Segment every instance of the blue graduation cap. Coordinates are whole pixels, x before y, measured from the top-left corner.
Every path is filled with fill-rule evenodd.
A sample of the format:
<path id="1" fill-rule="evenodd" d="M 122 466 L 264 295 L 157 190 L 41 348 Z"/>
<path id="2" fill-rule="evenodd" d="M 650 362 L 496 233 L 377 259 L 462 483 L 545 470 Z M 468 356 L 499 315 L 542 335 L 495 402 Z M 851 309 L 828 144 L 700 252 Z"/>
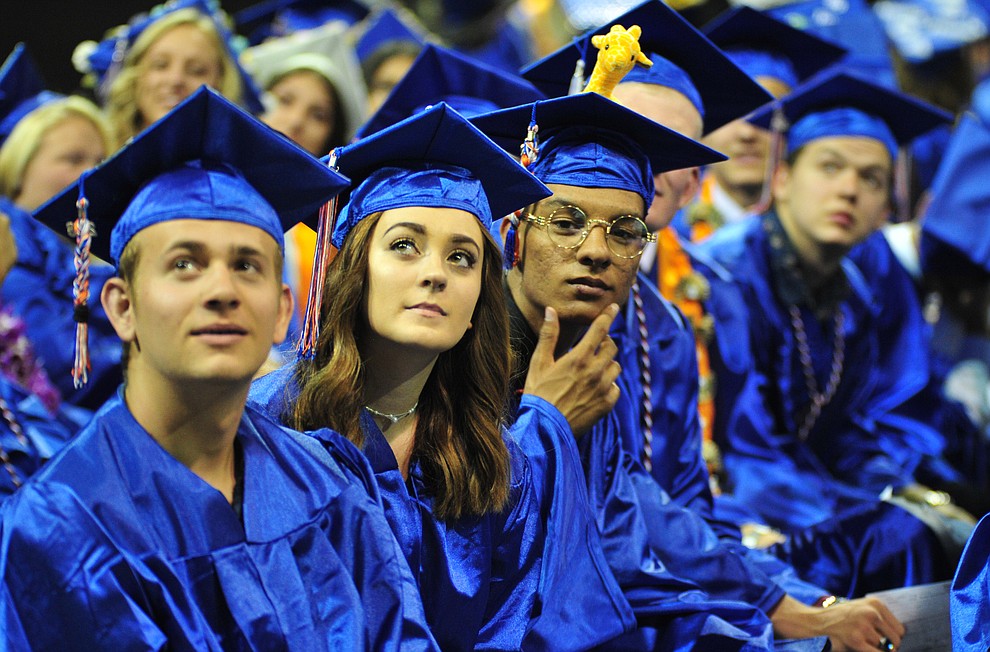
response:
<path id="1" fill-rule="evenodd" d="M 837 2 L 830 0 L 799 0 L 767 9 L 767 14 L 796 28 L 813 34 L 847 49 L 848 53 L 842 64 L 847 69 L 891 88 L 897 87 L 892 65 L 887 49 L 883 28 L 866 0 L 844 0 Z"/>
<path id="2" fill-rule="evenodd" d="M 230 58 L 238 68 L 242 89 L 242 104 L 253 113 L 263 112 L 257 87 L 251 77 L 238 63 L 238 53 L 234 45 L 235 37 L 226 26 L 222 15 L 214 0 L 169 0 L 163 4 L 156 6 L 149 14 L 138 14 L 126 25 L 113 30 L 112 34 L 99 43 L 91 41 L 80 43 L 73 55 L 73 61 L 79 71 L 94 78 L 94 84 L 101 89 L 107 88 L 129 49 L 144 30 L 167 15 L 182 9 L 194 9 L 211 19 Z"/>
<path id="3" fill-rule="evenodd" d="M 740 6 L 722 14 L 704 27 L 703 31 L 713 43 L 725 51 L 729 58 L 752 77 L 768 76 L 778 79 L 792 88 L 802 81 L 833 64 L 845 56 L 847 50 L 812 34 L 799 30 L 770 16 L 746 6 Z"/>
<path id="4" fill-rule="evenodd" d="M 76 364 L 73 373 L 77 386 L 85 384 L 88 365 L 86 334 L 89 260 L 91 254 L 119 263 L 120 255 L 133 236 L 148 226 L 176 219 L 203 219 L 232 221 L 262 228 L 283 248 L 283 231 L 314 215 L 331 198 L 348 184 L 345 178 L 325 166 L 279 133 L 264 125 L 210 89 L 201 87 L 173 110 L 100 165 L 80 176 L 79 180 L 37 210 L 34 217 L 58 233 L 67 233 L 75 239 L 77 275 L 74 288 L 77 334 Z"/>
<path id="5" fill-rule="evenodd" d="M 405 17 L 392 8 L 385 8 L 367 17 L 361 33 L 355 44 L 355 50 L 359 60 L 363 62 L 382 47 L 388 44 L 405 41 L 421 45 L 425 44 L 424 29 L 411 24 L 411 19 Z"/>
<path id="6" fill-rule="evenodd" d="M 574 139 L 580 152 L 574 154 L 572 161 L 559 160 L 566 181 L 558 182 L 591 187 L 615 187 L 634 191 L 642 196 L 647 207 L 653 200 L 652 176 L 670 170 L 712 164 L 726 160 L 725 156 L 697 142 L 595 93 L 583 93 L 500 110 L 471 118 L 472 123 L 509 152 L 518 152 L 526 139 L 533 135 L 531 126 L 538 127 L 539 142 L 534 142 L 535 155 L 526 154 L 533 161 L 529 167 L 543 182 L 554 182 L 553 178 L 540 173 L 548 172 L 555 146 Z M 562 134 L 568 137 L 552 140 Z"/>
<path id="7" fill-rule="evenodd" d="M 439 46 L 428 44 L 418 56 L 409 70 L 378 110 L 358 132 L 358 137 L 364 137 L 402 120 L 427 106 L 443 101 L 463 116 L 469 117 L 497 109 L 528 103 L 544 98 L 543 94 L 527 81 L 474 60 L 467 56 Z"/>
<path id="8" fill-rule="evenodd" d="M 151 224 L 176 218 L 215 219 L 245 222 L 261 227 L 281 244 L 282 233 L 300 221 L 310 221 L 328 199 L 347 186 L 347 180 L 331 170 L 282 135 L 263 124 L 209 88 L 202 87 L 99 166 L 83 174 L 80 179 L 37 210 L 34 217 L 62 235 L 77 217 L 77 202 L 84 197 L 91 229 L 91 254 L 116 262 L 131 236 Z M 198 189 L 208 189 L 215 178 L 219 180 L 214 192 L 205 194 Z"/>
<path id="9" fill-rule="evenodd" d="M 747 120 L 764 128 L 770 128 L 776 114 L 782 115 L 787 121 L 787 151 L 794 151 L 811 141 L 822 137 L 843 136 L 857 136 L 873 138 L 882 141 L 895 160 L 899 144 L 905 144 L 940 125 L 951 122 L 952 116 L 947 112 L 907 95 L 872 83 L 840 71 L 835 71 L 823 75 L 799 87 L 783 99 L 755 113 Z"/>
<path id="10" fill-rule="evenodd" d="M 334 21 L 340 21 L 349 26 L 363 19 L 370 11 L 368 3 L 361 0 L 263 0 L 236 13 L 234 18 L 238 31 L 249 36 L 249 41 L 254 44 L 260 43 L 271 37 L 282 37 L 297 31 L 315 28 Z"/>
<path id="11" fill-rule="evenodd" d="M 324 213 L 319 225 L 312 279 L 300 343 L 300 355 L 312 356 L 319 334 L 323 281 L 329 259 L 329 243 L 340 249 L 351 229 L 361 220 L 375 212 L 414 206 L 457 208 L 475 215 L 487 231 L 494 216 L 498 218 L 552 194 L 550 190 L 453 109 L 442 102 L 353 144 L 337 149 L 329 158 L 330 164 L 353 180 L 354 188 L 330 233 L 330 214 Z"/>
<path id="12" fill-rule="evenodd" d="M 990 274 L 990 188 L 986 180 L 990 170 L 990 82 L 984 81 L 975 90 L 972 110 L 964 114 L 956 128 L 931 188 L 931 200 L 922 223 L 921 255 L 923 268 L 927 271 L 941 271 L 962 276 L 972 266 L 959 264 L 963 260 L 968 260 L 984 274 Z"/>
<path id="13" fill-rule="evenodd" d="M 891 44 L 906 61 L 913 63 L 923 63 L 943 54 L 960 48 L 987 36 L 990 19 L 987 8 L 971 0 L 957 0 L 951 3 L 935 0 L 882 0 L 873 4 L 873 10 L 880 20 Z"/>
<path id="14" fill-rule="evenodd" d="M 773 98 L 725 56 L 712 42 L 671 8 L 659 0 L 648 0 L 599 28 L 576 38 L 568 45 L 523 69 L 522 75 L 550 97 L 566 95 L 578 61 L 583 60 L 589 75 L 598 54 L 591 42 L 592 36 L 607 33 L 613 23 L 624 26 L 639 25 L 643 32 L 639 40 L 642 51 L 656 63 L 649 70 L 633 70 L 624 80 L 668 85 L 668 77 L 651 77 L 652 68 L 657 68 L 653 75 L 662 75 L 662 69 L 657 67 L 654 54 L 662 57 L 684 71 L 696 89 L 704 106 L 704 125 L 706 133 L 747 114 Z"/>
<path id="15" fill-rule="evenodd" d="M 361 219 L 374 212 L 407 206 L 427 206 L 459 208 L 476 215 L 486 230 L 492 221 L 552 194 L 550 190 L 471 123 L 445 103 L 441 102 L 336 152 L 335 168 L 353 181 L 354 188 L 334 230 L 333 243 L 339 247 L 347 233 Z"/>
<path id="16" fill-rule="evenodd" d="M 35 63 L 29 54 L 24 43 L 18 43 L 0 68 L 0 145 L 8 137 L 18 122 L 29 113 L 40 106 L 63 96 L 46 90 L 43 79 Z"/>

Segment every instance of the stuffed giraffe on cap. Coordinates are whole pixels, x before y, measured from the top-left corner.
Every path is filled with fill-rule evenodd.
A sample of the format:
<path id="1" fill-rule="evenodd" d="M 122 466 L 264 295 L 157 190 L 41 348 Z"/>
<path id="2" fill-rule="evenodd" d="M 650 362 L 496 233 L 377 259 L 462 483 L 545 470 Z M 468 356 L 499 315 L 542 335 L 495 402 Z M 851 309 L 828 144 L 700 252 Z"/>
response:
<path id="1" fill-rule="evenodd" d="M 626 74 L 638 63 L 648 68 L 652 66 L 652 62 L 641 50 L 638 39 L 642 35 L 639 25 L 633 25 L 627 30 L 620 25 L 613 25 L 607 34 L 592 36 L 592 43 L 598 50 L 596 62 L 584 92 L 596 92 L 611 100 L 611 93 Z"/>

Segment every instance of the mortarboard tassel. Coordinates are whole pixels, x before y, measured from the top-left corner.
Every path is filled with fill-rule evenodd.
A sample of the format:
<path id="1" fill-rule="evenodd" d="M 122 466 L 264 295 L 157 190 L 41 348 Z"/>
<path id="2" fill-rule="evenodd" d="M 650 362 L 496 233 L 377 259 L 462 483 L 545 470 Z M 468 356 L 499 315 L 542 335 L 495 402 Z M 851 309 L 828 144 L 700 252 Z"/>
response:
<path id="1" fill-rule="evenodd" d="M 533 104 L 531 115 L 531 120 L 528 127 L 526 136 L 520 147 L 520 163 L 528 169 L 539 159 L 539 146 L 538 125 L 536 119 L 536 108 L 539 102 Z M 517 244 L 517 233 L 520 211 L 516 211 L 516 213 L 509 217 L 511 225 L 506 235 L 503 252 L 503 265 L 506 270 L 510 270 L 518 264 L 519 260 Z"/>
<path id="2" fill-rule="evenodd" d="M 73 282 L 73 318 L 76 323 L 75 340 L 75 352 L 72 373 L 75 388 L 80 388 L 88 382 L 88 374 L 91 369 L 88 347 L 88 329 L 89 313 L 88 302 L 90 290 L 89 282 L 90 278 L 90 249 L 92 237 L 92 225 L 88 218 L 88 201 L 85 196 L 84 187 L 84 174 L 79 181 L 79 197 L 77 201 L 77 217 L 71 228 L 75 237 L 74 262 L 76 276 Z"/>
<path id="3" fill-rule="evenodd" d="M 911 209 L 911 158 L 910 147 L 900 147 L 894 167 L 893 182 L 893 201 L 894 215 L 891 222 L 898 223 L 912 220 Z"/>
<path id="4" fill-rule="evenodd" d="M 321 308 L 327 268 L 332 258 L 333 252 L 331 238 L 336 226 L 338 196 L 334 197 L 321 207 L 318 220 L 317 239 L 312 270 L 312 274 L 299 344 L 299 354 L 304 358 L 311 359 L 315 357 L 320 331 Z M 331 153 L 327 165 L 335 170 L 339 147 Z"/>
<path id="5" fill-rule="evenodd" d="M 782 109 L 778 103 L 771 120 L 771 134 L 768 154 L 764 177 L 762 193 L 758 203 L 750 212 L 754 214 L 762 214 L 768 210 L 772 202 L 772 178 L 775 171 L 784 154 L 785 141 L 784 134 L 789 126 Z"/>

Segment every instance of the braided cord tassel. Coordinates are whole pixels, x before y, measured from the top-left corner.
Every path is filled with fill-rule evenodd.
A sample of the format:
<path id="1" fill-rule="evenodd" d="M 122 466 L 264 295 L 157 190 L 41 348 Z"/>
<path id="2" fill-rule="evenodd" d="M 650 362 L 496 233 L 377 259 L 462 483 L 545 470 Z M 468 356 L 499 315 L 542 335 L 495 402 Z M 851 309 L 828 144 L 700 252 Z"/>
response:
<path id="1" fill-rule="evenodd" d="M 636 313 L 640 338 L 639 346 L 642 393 L 642 405 L 641 423 L 643 434 L 643 453 L 642 462 L 647 472 L 652 472 L 653 437 L 652 400 L 652 378 L 649 351 L 649 333 L 638 281 L 632 285 L 632 296 Z"/>
<path id="2" fill-rule="evenodd" d="M 320 332 L 321 309 L 327 269 L 333 254 L 333 247 L 331 241 L 337 215 L 337 196 L 336 195 L 321 207 L 318 220 L 317 239 L 314 255 L 311 280 L 309 288 L 298 350 L 301 357 L 308 359 L 314 359 Z M 336 148 L 331 154 L 328 163 L 328 167 L 335 168 L 338 152 Z"/>
<path id="3" fill-rule="evenodd" d="M 76 241 L 74 252 L 74 264 L 76 276 L 73 282 L 73 318 L 76 323 L 75 338 L 75 351 L 72 372 L 74 387 L 78 389 L 88 383 L 88 374 L 91 368 L 88 346 L 88 329 L 89 313 L 88 302 L 90 291 L 90 252 L 92 237 L 92 225 L 88 218 L 88 200 L 84 197 L 83 180 L 80 178 L 80 196 L 77 202 L 77 217 L 73 225 Z"/>
<path id="4" fill-rule="evenodd" d="M 782 109 L 778 106 L 775 110 L 771 122 L 771 136 L 768 155 L 764 177 L 763 190 L 758 203 L 750 212 L 756 214 L 760 214 L 768 210 L 772 202 L 772 180 L 775 169 L 784 156 L 785 139 L 784 134 L 789 127 L 787 119 L 784 115 Z"/>

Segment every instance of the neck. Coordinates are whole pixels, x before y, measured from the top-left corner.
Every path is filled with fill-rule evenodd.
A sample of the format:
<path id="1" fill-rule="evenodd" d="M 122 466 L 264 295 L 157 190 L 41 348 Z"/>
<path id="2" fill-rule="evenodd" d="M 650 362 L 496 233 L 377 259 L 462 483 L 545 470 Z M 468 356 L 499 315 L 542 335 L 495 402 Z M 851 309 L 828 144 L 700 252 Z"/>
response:
<path id="1" fill-rule="evenodd" d="M 838 272 L 842 260 L 849 251 L 844 247 L 828 246 L 814 241 L 803 232 L 795 227 L 786 210 L 781 211 L 779 206 L 777 212 L 781 224 L 797 255 L 804 278 L 811 289 L 815 290 L 825 284 Z"/>
<path id="2" fill-rule="evenodd" d="M 387 345 L 373 338 L 359 346 L 364 368 L 364 404 L 381 413 L 397 415 L 404 414 L 419 402 L 423 389 L 431 374 L 438 357 L 434 352 L 412 352 Z M 390 418 L 373 415 L 391 448 L 403 477 L 408 477 L 415 440 L 415 431 L 418 417 L 415 411 L 393 423 Z"/>
<path id="3" fill-rule="evenodd" d="M 763 190 L 762 184 L 746 184 L 724 185 L 720 183 L 719 185 L 726 194 L 742 208 L 748 211 L 756 207 L 762 198 Z"/>
<path id="4" fill-rule="evenodd" d="M 232 502 L 235 483 L 234 454 L 234 440 L 243 415 L 250 382 L 250 378 L 239 387 L 227 384 L 184 382 L 180 384 L 140 371 L 135 364 L 128 371 L 128 381 L 125 387 L 125 399 L 129 409 L 139 424 L 168 452 L 206 482 L 222 493 L 228 500 Z"/>

